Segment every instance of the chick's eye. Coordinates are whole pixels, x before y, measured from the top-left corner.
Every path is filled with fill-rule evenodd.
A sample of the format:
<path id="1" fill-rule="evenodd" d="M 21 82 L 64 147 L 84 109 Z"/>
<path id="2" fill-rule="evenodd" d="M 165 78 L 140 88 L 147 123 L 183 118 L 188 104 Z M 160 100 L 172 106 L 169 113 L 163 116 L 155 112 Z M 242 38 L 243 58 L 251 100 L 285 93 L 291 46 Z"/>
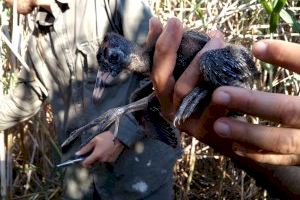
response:
<path id="1" fill-rule="evenodd" d="M 116 52 L 112 52 L 109 56 L 108 60 L 109 60 L 110 63 L 117 63 L 118 62 L 120 57 L 118 53 Z"/>

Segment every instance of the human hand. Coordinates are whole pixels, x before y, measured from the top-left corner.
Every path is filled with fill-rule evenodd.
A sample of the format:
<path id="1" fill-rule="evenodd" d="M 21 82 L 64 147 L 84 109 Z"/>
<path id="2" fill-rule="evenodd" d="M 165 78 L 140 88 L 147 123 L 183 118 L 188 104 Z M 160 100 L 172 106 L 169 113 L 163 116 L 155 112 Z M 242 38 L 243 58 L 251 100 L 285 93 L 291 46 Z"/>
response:
<path id="1" fill-rule="evenodd" d="M 96 163 L 97 162 L 115 162 L 123 150 L 124 146 L 118 139 L 114 137 L 113 133 L 111 131 L 107 131 L 98 135 L 94 138 L 86 145 L 79 150 L 76 154 L 77 155 L 82 155 L 87 153 L 88 152 L 93 150 L 93 151 L 81 164 L 85 167 L 89 167 Z"/>
<path id="2" fill-rule="evenodd" d="M 180 44 L 183 31 L 182 23 L 176 18 L 171 18 L 163 29 L 160 22 L 156 19 L 151 18 L 148 39 L 148 43 L 152 45 L 156 43 L 151 76 L 153 84 L 155 88 L 155 92 L 161 104 L 161 110 L 165 118 L 171 121 L 173 121 L 176 112 L 182 100 L 195 86 L 198 82 L 201 76 L 199 67 L 198 66 L 199 60 L 202 54 L 206 51 L 212 49 L 220 48 L 224 47 L 224 43 L 223 36 L 220 32 L 216 31 L 209 33 L 211 39 L 199 53 L 195 57 L 187 69 L 176 82 L 173 76 L 173 71 L 176 60 L 176 53 Z M 217 119 L 220 116 L 225 115 L 226 111 L 222 111 L 214 105 L 212 105 L 205 109 L 202 115 L 193 115 L 182 124 L 180 124 L 180 129 L 196 137 L 202 141 L 210 144 L 209 140 L 213 140 L 211 144 L 217 144 L 215 137 L 206 137 L 207 134 L 213 132 L 213 121 Z M 224 143 L 223 140 L 219 143 Z"/>
<path id="3" fill-rule="evenodd" d="M 214 92 L 212 100 L 213 103 L 224 106 L 229 109 L 249 114 L 280 123 L 281 127 L 275 127 L 250 124 L 246 122 L 242 122 L 231 118 L 223 117 L 217 120 L 214 125 L 214 130 L 221 136 L 235 142 L 233 148 L 237 155 L 253 159 L 258 162 L 273 164 L 288 165 L 300 165 L 300 98 L 295 96 L 289 96 L 281 94 L 275 94 L 257 91 L 252 91 L 244 89 L 231 87 L 220 87 Z M 300 53 L 300 45 L 276 40 L 264 40 L 254 44 L 253 53 L 256 57 L 266 62 L 276 65 L 283 66 L 295 72 L 300 73 L 300 65 L 299 61 Z"/>
<path id="4" fill-rule="evenodd" d="M 35 7 L 40 6 L 48 10 L 50 10 L 50 2 L 54 0 L 18 0 L 17 3 L 17 11 L 19 14 L 23 14 L 25 15 L 31 13 Z M 11 7 L 13 7 L 13 4 L 14 0 L 5 0 L 6 3 Z"/>
<path id="5" fill-rule="evenodd" d="M 189 134 L 206 143 L 224 154 L 232 157 L 238 155 L 250 158 L 256 161 L 265 163 L 290 165 L 299 163 L 300 142 L 297 124 L 299 120 L 300 110 L 296 107 L 299 97 L 292 97 L 279 94 L 272 94 L 231 87 L 221 87 L 214 92 L 211 103 L 207 106 L 201 114 L 199 113 L 193 115 L 183 124 L 179 128 Z M 222 34 L 218 32 L 214 32 L 214 34 L 203 50 L 200 51 L 183 75 L 175 82 L 172 73 L 175 64 L 176 56 L 176 52 L 181 39 L 182 31 L 182 25 L 177 19 L 171 19 L 160 34 L 156 44 L 152 74 L 152 78 L 157 97 L 159 98 L 164 116 L 172 121 L 175 113 L 184 96 L 191 91 L 199 80 L 200 74 L 197 64 L 202 51 L 214 48 L 220 48 L 224 45 Z M 300 73 L 300 67 L 296 60 L 300 55 L 300 49 L 299 45 L 277 41 L 265 41 L 269 48 L 262 49 L 261 43 L 257 43 L 254 47 L 253 53 L 258 58 L 270 63 L 289 67 L 289 69 Z M 279 128 L 254 125 L 226 117 L 228 110 L 232 110 L 247 113 L 272 120 L 281 122 L 283 127 Z M 219 122 L 227 123 L 230 134 L 225 137 L 223 133 L 227 128 Z M 220 96 L 225 93 L 229 95 L 230 100 L 226 101 L 226 97 Z M 232 154 L 234 149 L 236 155 Z"/>
<path id="6" fill-rule="evenodd" d="M 32 12 L 32 11 L 37 5 L 36 6 L 36 1 L 34 0 L 18 0 L 17 3 L 17 12 L 21 14 L 28 14 L 28 13 Z M 6 3 L 11 7 L 13 7 L 13 4 L 14 0 L 5 0 Z"/>

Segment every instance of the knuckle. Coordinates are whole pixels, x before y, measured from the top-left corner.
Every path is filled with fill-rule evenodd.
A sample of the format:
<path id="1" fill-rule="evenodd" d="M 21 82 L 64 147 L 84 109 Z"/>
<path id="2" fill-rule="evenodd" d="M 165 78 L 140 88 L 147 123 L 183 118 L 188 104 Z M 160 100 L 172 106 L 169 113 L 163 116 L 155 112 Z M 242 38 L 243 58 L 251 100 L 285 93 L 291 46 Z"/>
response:
<path id="1" fill-rule="evenodd" d="M 300 159 L 299 155 L 289 155 L 287 160 L 288 160 L 286 164 L 287 165 L 298 165 L 300 160 L 298 159 Z"/>
<path id="2" fill-rule="evenodd" d="M 112 130 L 108 130 L 107 133 L 109 134 L 113 134 Z"/>
<path id="3" fill-rule="evenodd" d="M 254 97 L 254 92 L 252 90 L 248 90 L 246 96 L 247 94 L 247 98 L 243 98 L 245 99 L 244 104 L 245 111 L 249 113 L 254 109 L 252 109 L 253 107 L 254 104 L 255 106 L 256 100 Z"/>
<path id="4" fill-rule="evenodd" d="M 293 134 L 276 134 L 274 138 L 274 151 L 280 153 L 287 154 L 291 154 L 295 152 L 297 148 L 298 145 L 295 139 L 297 138 L 293 137 Z"/>
<path id="5" fill-rule="evenodd" d="M 232 137 L 233 135 L 234 139 L 238 139 L 241 142 L 249 143 L 251 144 L 255 138 L 255 134 L 253 134 L 253 125 L 239 121 L 237 121 L 231 125 L 233 131 L 232 132 Z"/>
<path id="6" fill-rule="evenodd" d="M 96 160 L 98 163 L 103 162 L 105 162 L 105 158 L 104 160 L 103 156 L 98 156 Z"/>
<path id="7" fill-rule="evenodd" d="M 269 161 L 270 159 L 270 157 L 266 157 L 266 155 L 262 154 L 255 154 L 248 157 L 254 160 L 254 161 L 262 163 L 266 163 L 268 159 Z"/>
<path id="8" fill-rule="evenodd" d="M 90 145 L 93 146 L 97 143 L 97 137 L 96 137 L 90 141 Z"/>
<path id="9" fill-rule="evenodd" d="M 161 85 L 163 79 L 160 73 L 156 73 L 155 69 L 151 75 L 151 78 L 154 84 L 157 85 Z"/>
<path id="10" fill-rule="evenodd" d="M 181 100 L 185 98 L 184 97 L 187 95 L 187 91 L 182 90 L 180 85 L 178 84 L 177 83 L 174 87 L 174 94 L 173 92 L 174 97 Z"/>
<path id="11" fill-rule="evenodd" d="M 296 106 L 296 102 L 292 101 L 285 101 L 279 104 L 277 109 L 278 111 L 279 119 L 280 123 L 284 124 L 285 125 L 297 125 L 300 120 L 299 109 L 297 105 Z"/>
<path id="12" fill-rule="evenodd" d="M 99 135 L 98 135 L 93 139 L 95 145 L 97 143 L 101 140 L 101 136 Z"/>
<path id="13" fill-rule="evenodd" d="M 164 55 L 170 52 L 170 49 L 168 45 L 167 45 L 163 42 L 157 42 L 155 46 L 155 52 L 160 55 Z"/>
<path id="14" fill-rule="evenodd" d="M 283 48 L 279 48 L 273 49 L 275 48 L 271 48 L 267 49 L 269 50 L 271 56 L 276 60 L 280 62 L 284 62 L 286 59 L 286 50 Z"/>

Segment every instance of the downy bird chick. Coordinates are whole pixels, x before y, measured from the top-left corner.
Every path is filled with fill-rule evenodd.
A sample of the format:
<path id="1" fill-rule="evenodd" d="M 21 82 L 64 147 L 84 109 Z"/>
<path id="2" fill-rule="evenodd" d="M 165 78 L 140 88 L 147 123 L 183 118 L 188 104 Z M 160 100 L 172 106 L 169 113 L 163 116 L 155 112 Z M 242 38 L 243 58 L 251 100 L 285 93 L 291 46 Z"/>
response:
<path id="1" fill-rule="evenodd" d="M 212 93 L 217 87 L 225 85 L 235 86 L 247 88 L 253 88 L 254 79 L 258 72 L 252 59 L 249 53 L 244 47 L 235 45 L 227 44 L 224 48 L 211 50 L 204 53 L 200 59 L 199 68 L 202 74 L 202 82 L 188 95 L 184 98 L 174 120 L 174 124 L 180 123 L 186 119 L 201 105 L 210 97 Z M 135 44 L 129 41 L 122 36 L 115 33 L 109 33 L 104 39 L 97 53 L 97 58 L 100 66 L 93 95 L 94 102 L 97 102 L 105 85 L 117 79 L 120 74 L 127 71 L 138 73 L 150 74 L 154 49 L 149 49 Z M 176 81 L 187 67 L 195 56 L 204 46 L 210 39 L 207 35 L 194 31 L 186 31 L 183 36 L 180 46 L 177 52 L 177 56 L 176 65 L 173 74 Z M 142 96 L 153 93 L 152 88 L 148 86 L 136 91 L 132 101 L 138 100 Z"/>

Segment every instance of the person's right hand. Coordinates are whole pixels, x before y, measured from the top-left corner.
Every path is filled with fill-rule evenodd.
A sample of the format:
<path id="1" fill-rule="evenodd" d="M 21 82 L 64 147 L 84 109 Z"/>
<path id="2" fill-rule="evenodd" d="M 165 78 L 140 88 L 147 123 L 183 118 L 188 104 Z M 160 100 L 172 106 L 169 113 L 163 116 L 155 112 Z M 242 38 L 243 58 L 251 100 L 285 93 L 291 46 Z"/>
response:
<path id="1" fill-rule="evenodd" d="M 114 162 L 116 161 L 123 150 L 124 149 L 124 145 L 117 139 L 111 131 L 105 131 L 94 138 L 87 144 L 80 149 L 76 154 L 77 155 L 82 155 L 92 151 L 92 153 L 82 162 L 82 166 L 87 167 L 89 167 L 98 162 L 100 163 L 107 162 Z"/>

